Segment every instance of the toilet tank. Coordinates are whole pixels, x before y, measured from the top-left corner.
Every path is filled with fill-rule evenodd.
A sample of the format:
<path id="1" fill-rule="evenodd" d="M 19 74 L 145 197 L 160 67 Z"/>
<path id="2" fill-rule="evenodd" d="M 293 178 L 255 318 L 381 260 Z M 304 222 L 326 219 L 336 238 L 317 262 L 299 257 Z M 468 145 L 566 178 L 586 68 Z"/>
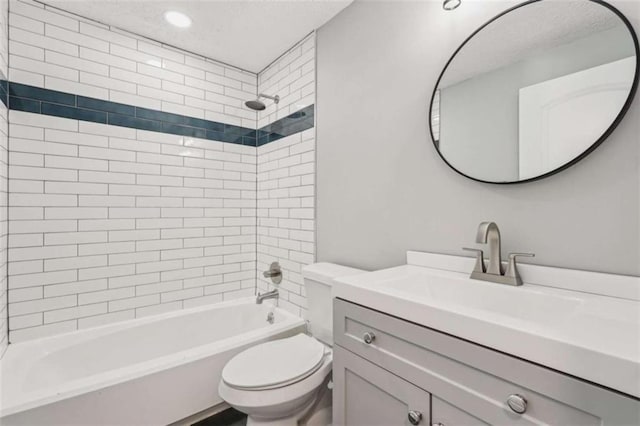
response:
<path id="1" fill-rule="evenodd" d="M 333 312 L 332 287 L 335 278 L 367 272 L 362 270 L 331 263 L 316 263 L 303 267 L 302 272 L 306 291 L 307 301 L 307 318 L 311 335 L 328 345 L 333 346 Z"/>

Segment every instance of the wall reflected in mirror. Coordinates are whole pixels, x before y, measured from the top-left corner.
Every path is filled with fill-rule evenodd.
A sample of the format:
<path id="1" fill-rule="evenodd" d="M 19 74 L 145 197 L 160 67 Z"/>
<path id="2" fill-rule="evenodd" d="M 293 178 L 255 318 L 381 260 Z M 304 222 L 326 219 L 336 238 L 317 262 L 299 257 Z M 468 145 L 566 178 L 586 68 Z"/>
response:
<path id="1" fill-rule="evenodd" d="M 508 183 L 531 180 L 549 174 L 579 158 L 597 143 L 614 127 L 631 100 L 637 74 L 637 48 L 635 36 L 622 18 L 609 5 L 587 0 L 554 1 L 540 0 L 516 8 L 489 23 L 468 40 L 453 57 L 443 72 L 432 99 L 430 123 L 433 140 L 443 159 L 458 172 L 477 180 L 495 183 Z"/>

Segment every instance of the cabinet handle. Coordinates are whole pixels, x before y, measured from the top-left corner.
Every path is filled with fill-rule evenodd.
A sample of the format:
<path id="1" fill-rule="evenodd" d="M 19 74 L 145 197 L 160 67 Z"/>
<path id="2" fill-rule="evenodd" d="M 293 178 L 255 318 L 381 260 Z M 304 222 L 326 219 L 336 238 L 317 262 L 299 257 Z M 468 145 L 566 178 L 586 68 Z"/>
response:
<path id="1" fill-rule="evenodd" d="M 419 425 L 422 419 L 422 413 L 418 411 L 412 410 L 408 412 L 408 418 L 411 424 L 414 425 Z"/>
<path id="2" fill-rule="evenodd" d="M 366 344 L 371 344 L 375 339 L 375 334 L 372 332 L 367 332 L 363 334 L 363 339 Z"/>
<path id="3" fill-rule="evenodd" d="M 518 414 L 522 414 L 526 412 L 528 403 L 526 399 L 522 396 L 518 394 L 511 394 L 507 400 L 507 404 L 511 410 Z"/>

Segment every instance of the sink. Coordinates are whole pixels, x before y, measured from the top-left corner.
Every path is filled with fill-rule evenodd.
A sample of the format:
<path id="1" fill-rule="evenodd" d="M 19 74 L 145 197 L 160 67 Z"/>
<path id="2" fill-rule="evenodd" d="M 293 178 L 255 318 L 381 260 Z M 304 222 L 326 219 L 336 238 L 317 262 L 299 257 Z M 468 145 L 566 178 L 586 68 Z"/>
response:
<path id="1" fill-rule="evenodd" d="M 640 299 L 620 296 L 640 294 L 640 278 L 615 276 L 524 264 L 521 272 L 525 285 L 517 287 L 469 279 L 469 272 L 473 267 L 473 259 L 451 256 L 411 253 L 411 262 L 406 265 L 338 279 L 334 286 L 334 296 L 534 362 L 635 396 L 640 397 Z M 580 287 L 581 280 L 589 284 L 590 293 L 572 290 Z M 599 287 L 593 283 L 599 280 L 603 281 Z M 594 289 L 601 289 L 600 294 L 594 294 Z M 536 284 L 526 281 L 535 278 Z M 616 284 L 612 291 L 610 283 Z"/>
<path id="2" fill-rule="evenodd" d="M 371 287 L 375 287 L 380 291 L 406 298 L 419 300 L 424 303 L 459 311 L 477 312 L 478 316 L 482 313 L 502 321 L 511 320 L 536 324 L 559 324 L 575 313 L 584 302 L 583 298 L 569 295 L 546 288 L 525 287 L 521 288 L 468 279 L 467 275 L 460 273 L 446 272 L 408 265 L 399 268 L 395 271 L 403 278 L 370 283 Z"/>

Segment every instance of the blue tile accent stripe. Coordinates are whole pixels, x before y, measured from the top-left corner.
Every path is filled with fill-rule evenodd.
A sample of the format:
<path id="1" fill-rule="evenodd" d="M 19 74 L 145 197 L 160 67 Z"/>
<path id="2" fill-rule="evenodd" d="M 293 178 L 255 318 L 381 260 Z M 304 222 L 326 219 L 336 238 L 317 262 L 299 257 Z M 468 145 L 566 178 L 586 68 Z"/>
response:
<path id="1" fill-rule="evenodd" d="M 16 83 L 0 80 L 0 97 L 9 109 L 118 126 L 200 138 L 250 146 L 259 146 L 308 129 L 314 126 L 314 105 L 307 107 L 258 130 L 207 120 L 103 100 Z"/>
<path id="2" fill-rule="evenodd" d="M 310 105 L 285 117 L 265 126 L 257 131 L 257 146 L 261 146 L 285 137 L 314 127 L 314 105 Z"/>
<path id="3" fill-rule="evenodd" d="M 7 108 L 8 106 L 8 81 L 6 80 L 0 80 L 0 99 Z"/>

